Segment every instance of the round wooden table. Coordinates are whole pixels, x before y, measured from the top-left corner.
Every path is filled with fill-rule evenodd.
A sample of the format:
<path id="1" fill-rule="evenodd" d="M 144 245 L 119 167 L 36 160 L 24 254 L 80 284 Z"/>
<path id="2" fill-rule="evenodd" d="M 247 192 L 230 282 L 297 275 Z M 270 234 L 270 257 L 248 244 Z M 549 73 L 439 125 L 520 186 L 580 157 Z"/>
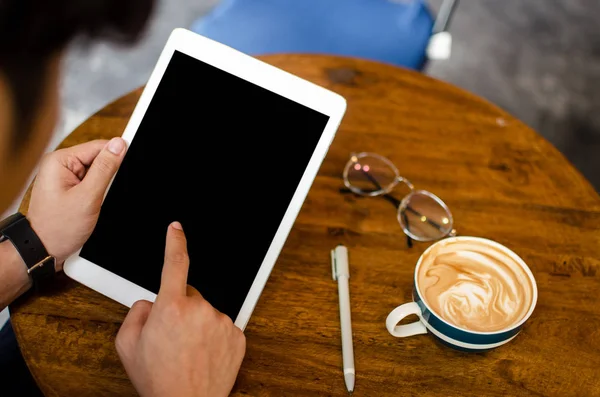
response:
<path id="1" fill-rule="evenodd" d="M 452 86 L 417 73 L 367 61 L 324 56 L 286 55 L 264 57 L 265 61 L 337 92 L 348 99 L 348 111 L 246 329 L 247 353 L 232 395 L 262 396 L 347 396 L 341 366 L 341 347 L 337 285 L 331 278 L 330 251 L 338 242 L 348 246 L 351 265 L 350 291 L 357 379 L 355 396 L 600 396 L 600 198 L 592 187 L 553 146 L 519 121 L 484 100 Z M 423 335 L 398 340 L 388 334 L 384 319 L 392 308 L 411 299 L 412 277 L 415 263 L 428 244 L 418 243 L 409 249 L 393 208 L 384 199 L 355 197 L 341 192 L 343 167 L 353 151 L 373 151 L 389 157 L 416 186 L 432 191 L 446 201 L 453 212 L 458 234 L 486 237 L 507 245 L 526 260 L 538 281 L 539 299 L 535 312 L 516 340 L 485 354 L 461 353 L 437 344 L 431 336 Z M 41 389 L 49 396 L 127 396 L 136 394 L 122 367 L 114 347 L 115 336 L 128 309 L 62 276 L 51 290 L 27 295 L 11 306 L 12 321 L 25 359 Z M 105 107 L 74 131 L 61 145 L 66 147 L 93 139 L 120 136 L 142 90 L 136 90 Z"/>

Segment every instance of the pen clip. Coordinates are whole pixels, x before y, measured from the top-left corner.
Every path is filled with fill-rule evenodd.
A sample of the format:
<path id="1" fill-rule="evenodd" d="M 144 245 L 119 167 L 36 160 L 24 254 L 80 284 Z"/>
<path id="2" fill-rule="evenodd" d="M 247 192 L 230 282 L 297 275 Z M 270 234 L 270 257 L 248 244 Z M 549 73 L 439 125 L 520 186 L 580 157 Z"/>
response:
<path id="1" fill-rule="evenodd" d="M 334 249 L 330 251 L 331 257 L 332 275 L 332 277 L 334 281 L 337 280 L 337 273 L 336 258 L 335 249 Z"/>

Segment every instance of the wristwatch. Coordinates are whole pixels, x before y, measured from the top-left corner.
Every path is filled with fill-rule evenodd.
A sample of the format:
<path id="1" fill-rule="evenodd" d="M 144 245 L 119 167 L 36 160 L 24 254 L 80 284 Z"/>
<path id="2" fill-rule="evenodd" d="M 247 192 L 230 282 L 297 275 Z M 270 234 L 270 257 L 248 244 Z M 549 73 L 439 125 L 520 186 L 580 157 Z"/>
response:
<path id="1" fill-rule="evenodd" d="M 55 273 L 56 258 L 50 255 L 24 215 L 18 212 L 0 222 L 0 243 L 9 239 L 20 255 L 27 267 L 27 271 L 35 284 L 43 280 L 53 277 Z"/>

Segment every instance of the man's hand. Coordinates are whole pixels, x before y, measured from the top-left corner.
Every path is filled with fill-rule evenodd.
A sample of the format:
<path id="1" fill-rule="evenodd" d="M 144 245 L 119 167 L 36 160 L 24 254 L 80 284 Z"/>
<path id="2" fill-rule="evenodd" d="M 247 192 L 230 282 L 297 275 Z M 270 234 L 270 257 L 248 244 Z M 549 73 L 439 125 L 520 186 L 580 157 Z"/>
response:
<path id="1" fill-rule="evenodd" d="M 27 217 L 49 253 L 57 258 L 57 270 L 60 270 L 64 260 L 82 246 L 91 234 L 97 222 L 102 201 L 107 187 L 120 165 L 126 152 L 126 143 L 120 138 L 113 138 L 110 142 L 103 140 L 96 140 L 47 154 L 42 161 L 33 189 Z"/>
<path id="2" fill-rule="evenodd" d="M 193 287 L 187 285 L 189 259 L 187 254 L 186 239 L 180 224 L 176 222 L 168 227 L 165 258 L 160 289 L 155 304 L 145 301 L 138 301 L 132 306 L 116 338 L 116 347 L 125 369 L 137 390 L 142 397 L 191 396 L 207 396 L 214 397 L 227 396 L 231 391 L 245 353 L 245 336 L 232 322 L 230 318 L 214 309 Z"/>

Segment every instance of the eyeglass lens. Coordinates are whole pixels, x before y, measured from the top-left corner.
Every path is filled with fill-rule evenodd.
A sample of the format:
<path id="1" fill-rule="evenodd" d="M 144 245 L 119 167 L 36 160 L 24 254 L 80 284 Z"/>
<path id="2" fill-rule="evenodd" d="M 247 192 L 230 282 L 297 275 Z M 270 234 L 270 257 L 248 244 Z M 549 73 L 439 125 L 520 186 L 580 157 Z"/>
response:
<path id="1" fill-rule="evenodd" d="M 361 154 L 352 157 L 346 167 L 345 174 L 346 183 L 351 190 L 358 194 L 373 196 L 383 194 L 390 191 L 396 185 L 398 176 L 397 172 L 392 164 L 385 158 L 377 155 Z"/>
<path id="2" fill-rule="evenodd" d="M 406 234 L 416 240 L 423 241 L 427 241 L 436 240 L 445 236 L 451 232 L 453 225 L 452 215 L 439 198 L 431 193 L 426 191 L 414 191 L 403 199 L 398 210 L 398 219 Z"/>

